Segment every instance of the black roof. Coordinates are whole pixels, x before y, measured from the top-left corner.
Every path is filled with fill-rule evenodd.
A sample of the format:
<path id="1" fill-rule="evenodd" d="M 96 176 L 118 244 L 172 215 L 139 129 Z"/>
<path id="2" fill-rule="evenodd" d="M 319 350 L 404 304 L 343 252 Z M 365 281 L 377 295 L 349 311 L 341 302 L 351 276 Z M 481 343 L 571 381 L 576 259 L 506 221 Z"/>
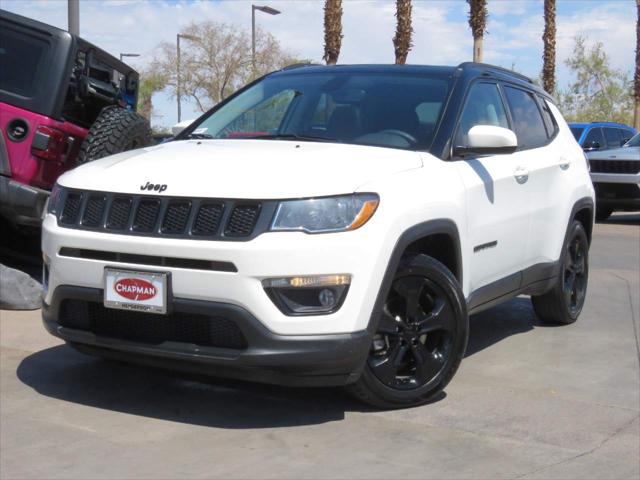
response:
<path id="1" fill-rule="evenodd" d="M 501 67 L 488 64 L 471 62 L 465 62 L 455 66 L 414 65 L 410 64 L 401 65 L 391 64 L 350 64 L 328 65 L 305 63 L 288 66 L 274 73 L 280 75 L 306 73 L 316 73 L 324 71 L 338 71 L 353 73 L 402 73 L 415 74 L 425 73 L 440 75 L 464 75 L 470 77 L 478 77 L 483 76 L 501 80 L 506 80 L 526 87 L 548 97 L 550 96 L 529 78 L 517 72 Z"/>

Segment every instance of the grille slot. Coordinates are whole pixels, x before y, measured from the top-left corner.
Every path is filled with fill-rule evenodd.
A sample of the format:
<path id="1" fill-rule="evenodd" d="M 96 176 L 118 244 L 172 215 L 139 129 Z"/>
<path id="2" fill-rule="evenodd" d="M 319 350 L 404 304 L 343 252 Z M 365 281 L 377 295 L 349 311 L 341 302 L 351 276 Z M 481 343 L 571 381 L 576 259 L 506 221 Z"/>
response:
<path id="1" fill-rule="evenodd" d="M 193 225 L 192 232 L 195 235 L 209 236 L 217 234 L 221 217 L 224 210 L 224 205 L 217 203 L 215 204 L 202 204 L 199 208 Z"/>
<path id="2" fill-rule="evenodd" d="M 187 201 L 172 201 L 169 205 L 165 214 L 162 225 L 162 232 L 170 234 L 180 234 L 184 232 L 188 220 L 191 207 L 191 202 Z"/>
<path id="3" fill-rule="evenodd" d="M 634 174 L 640 173 L 640 161 L 626 160 L 590 160 L 591 172 L 596 173 L 611 173 Z"/>
<path id="4" fill-rule="evenodd" d="M 242 242 L 248 241 L 269 229 L 269 220 L 274 214 L 280 201 L 274 200 L 265 201 L 226 199 L 167 197 L 63 189 L 63 204 L 57 216 L 58 223 L 68 228 L 84 229 L 107 232 L 112 234 L 196 239 L 201 240 L 232 241 Z"/>
<path id="5" fill-rule="evenodd" d="M 65 203 L 60 219 L 61 223 L 66 224 L 73 224 L 77 223 L 81 205 L 81 201 L 82 197 L 80 193 L 69 193 L 66 198 Z"/>
<path id="6" fill-rule="evenodd" d="M 256 223 L 260 209 L 260 204 L 254 204 L 252 205 L 241 205 L 234 207 L 225 229 L 225 235 L 233 237 L 238 237 L 247 236 L 251 234 Z"/>
<path id="7" fill-rule="evenodd" d="M 131 197 L 115 197 L 113 200 L 106 225 L 108 229 L 122 230 L 127 226 L 130 214 L 132 201 Z"/>
<path id="8" fill-rule="evenodd" d="M 239 327 L 234 321 L 221 317 L 179 312 L 163 315 L 105 308 L 102 304 L 77 300 L 64 300 L 61 309 L 61 313 L 58 321 L 63 326 L 89 331 L 101 336 L 142 343 L 157 345 L 167 341 L 193 344 L 205 347 L 227 348 L 239 350 L 247 348 L 247 341 Z"/>
<path id="9" fill-rule="evenodd" d="M 104 211 L 106 198 L 103 196 L 91 195 L 88 200 L 83 213 L 82 224 L 89 227 L 97 227 L 101 225 Z"/>
<path id="10" fill-rule="evenodd" d="M 161 203 L 159 199 L 145 199 L 140 201 L 136 211 L 133 226 L 133 230 L 141 232 L 150 232 L 154 231 Z"/>

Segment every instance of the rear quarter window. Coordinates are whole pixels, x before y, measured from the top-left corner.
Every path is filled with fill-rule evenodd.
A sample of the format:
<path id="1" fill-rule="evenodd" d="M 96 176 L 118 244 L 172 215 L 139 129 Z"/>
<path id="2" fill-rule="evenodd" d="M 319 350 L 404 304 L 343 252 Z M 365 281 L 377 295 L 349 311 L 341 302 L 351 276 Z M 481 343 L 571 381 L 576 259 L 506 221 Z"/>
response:
<path id="1" fill-rule="evenodd" d="M 513 120 L 513 128 L 516 134 L 518 141 L 519 149 L 525 149 L 538 147 L 544 145 L 548 141 L 547 133 L 544 122 L 539 109 L 532 94 L 521 89 L 508 86 L 504 87 L 505 92 Z"/>
<path id="2" fill-rule="evenodd" d="M 45 39 L 14 29 L 4 23 L 0 29 L 0 89 L 13 94 L 28 98 L 35 96 L 42 74 L 46 67 L 50 45 Z"/>

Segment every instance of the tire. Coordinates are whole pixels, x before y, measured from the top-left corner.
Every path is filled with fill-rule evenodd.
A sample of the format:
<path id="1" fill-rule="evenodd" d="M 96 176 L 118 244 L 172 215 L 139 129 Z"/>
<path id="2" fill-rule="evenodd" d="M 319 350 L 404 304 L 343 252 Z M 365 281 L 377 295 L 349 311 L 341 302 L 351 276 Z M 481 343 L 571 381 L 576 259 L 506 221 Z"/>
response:
<path id="1" fill-rule="evenodd" d="M 588 280 L 589 262 L 588 255 L 589 247 L 588 238 L 582 224 L 574 219 L 567 233 L 560 260 L 561 271 L 555 284 L 551 290 L 542 295 L 532 297 L 533 308 L 537 316 L 545 322 L 564 325 L 574 323 L 578 318 L 582 310 L 586 296 Z"/>
<path id="2" fill-rule="evenodd" d="M 596 214 L 595 216 L 597 221 L 600 222 L 606 221 L 611 215 L 613 213 L 613 209 L 608 207 L 597 207 L 596 210 Z"/>
<path id="3" fill-rule="evenodd" d="M 387 409 L 402 408 L 424 404 L 442 391 L 457 371 L 466 349 L 469 329 L 465 298 L 454 275 L 440 262 L 426 255 L 412 255 L 403 258 L 386 295 L 382 310 L 374 313 L 379 320 L 363 373 L 356 383 L 346 387 L 348 392 L 360 400 L 376 407 Z"/>
<path id="4" fill-rule="evenodd" d="M 139 114 L 116 106 L 110 106 L 103 109 L 91 127 L 87 136 L 83 141 L 78 162 L 83 163 L 95 160 L 114 154 L 150 145 L 152 140 L 149 122 Z"/>

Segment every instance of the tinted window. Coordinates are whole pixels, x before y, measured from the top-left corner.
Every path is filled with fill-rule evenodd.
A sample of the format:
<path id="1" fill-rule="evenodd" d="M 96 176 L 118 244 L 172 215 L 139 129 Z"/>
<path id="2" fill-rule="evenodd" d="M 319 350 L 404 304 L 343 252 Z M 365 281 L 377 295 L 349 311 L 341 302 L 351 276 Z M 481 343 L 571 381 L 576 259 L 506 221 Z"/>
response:
<path id="1" fill-rule="evenodd" d="M 601 128 L 591 128 L 588 132 L 586 137 L 582 145 L 584 149 L 599 149 L 604 148 L 605 144 L 604 138 L 602 134 Z"/>
<path id="2" fill-rule="evenodd" d="M 632 130 L 624 129 L 621 132 L 622 136 L 622 140 L 623 144 L 627 142 L 634 136 L 634 132 Z"/>
<path id="3" fill-rule="evenodd" d="M 471 89 L 467 98 L 460 120 L 455 142 L 456 146 L 464 146 L 468 145 L 468 132 L 473 126 L 482 125 L 499 126 L 505 128 L 509 128 L 508 122 L 504 106 L 496 84 L 486 83 L 476 83 Z"/>
<path id="4" fill-rule="evenodd" d="M 621 130 L 616 128 L 603 128 L 607 148 L 616 148 L 621 146 Z"/>
<path id="5" fill-rule="evenodd" d="M 584 130 L 584 128 L 580 127 L 570 127 L 570 129 L 576 141 L 579 141 L 581 135 Z"/>
<path id="6" fill-rule="evenodd" d="M 547 132 L 549 138 L 553 137 L 558 128 L 557 123 L 545 99 L 541 97 L 537 97 L 542 108 L 542 114 L 544 122 Z"/>
<path id="7" fill-rule="evenodd" d="M 422 73 L 418 75 L 408 74 L 337 71 L 314 73 L 291 73 L 268 76 L 224 104 L 194 127 L 194 132 L 220 139 L 277 136 L 305 136 L 350 143 L 410 149 L 425 149 L 430 146 L 434 131 L 449 91 L 449 78 L 444 74 Z"/>
<path id="8" fill-rule="evenodd" d="M 38 72 L 46 58 L 49 48 L 48 43 L 40 38 L 30 36 L 3 25 L 0 31 L 0 89 L 25 97 L 32 97 L 35 93 L 39 76 Z"/>
<path id="9" fill-rule="evenodd" d="M 517 136 L 519 148 L 529 148 L 539 146 L 547 142 L 547 133 L 540 112 L 532 95 L 526 91 L 510 87 L 505 87 L 505 91 L 514 123 L 514 130 Z"/>
<path id="10" fill-rule="evenodd" d="M 633 137 L 629 141 L 626 145 L 626 146 L 633 147 L 640 147 L 640 133 L 638 134 L 637 134 Z"/>

